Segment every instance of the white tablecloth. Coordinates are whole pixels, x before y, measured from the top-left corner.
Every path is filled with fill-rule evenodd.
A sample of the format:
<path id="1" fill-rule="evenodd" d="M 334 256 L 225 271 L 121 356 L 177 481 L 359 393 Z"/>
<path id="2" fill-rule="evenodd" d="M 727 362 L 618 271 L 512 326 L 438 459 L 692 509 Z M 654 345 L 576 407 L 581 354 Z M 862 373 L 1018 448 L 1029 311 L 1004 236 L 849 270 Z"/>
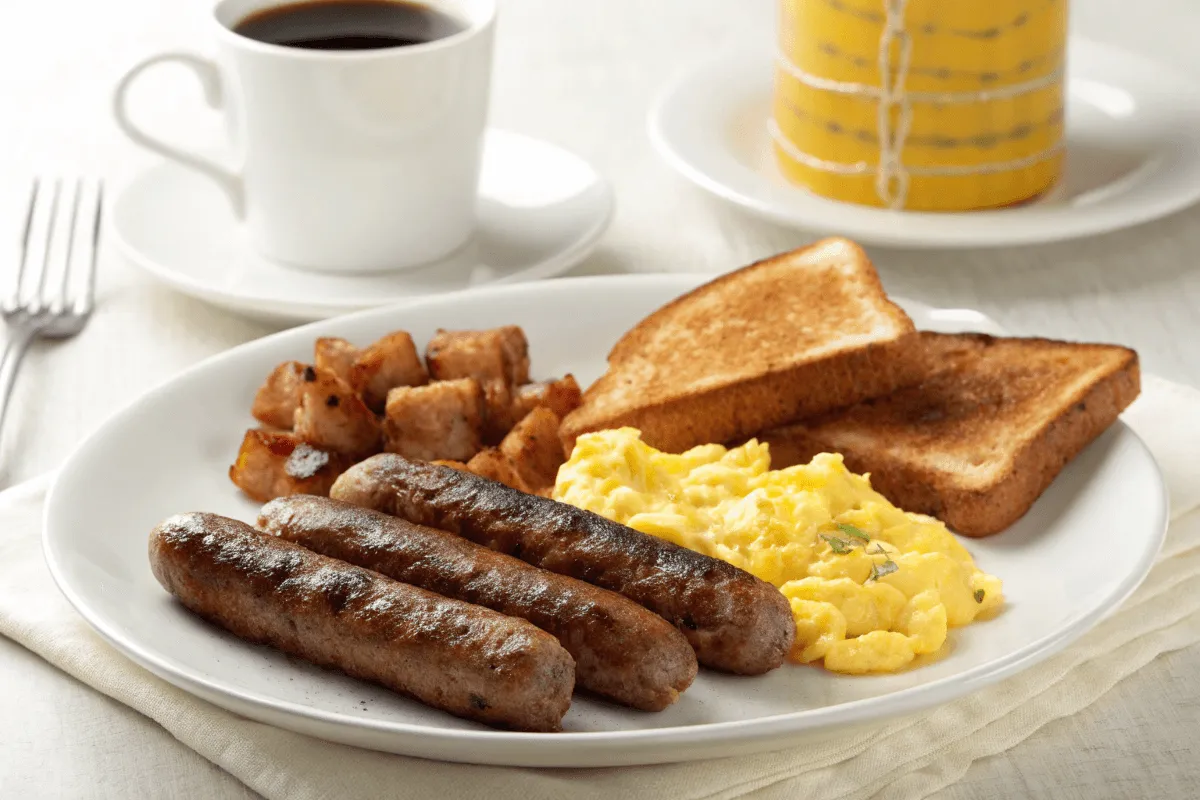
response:
<path id="1" fill-rule="evenodd" d="M 645 112 L 660 86 L 680 69 L 720 47 L 759 37 L 772 8 L 767 0 L 610 0 L 604 3 L 502 0 L 493 118 L 498 125 L 551 139 L 588 157 L 615 182 L 618 214 L 604 245 L 578 272 L 722 269 L 804 242 L 812 236 L 757 222 L 691 189 L 655 156 L 644 133 Z M 1081 242 L 1001 251 L 949 252 L 873 251 L 890 291 L 941 305 L 980 308 L 1016 332 L 1121 342 L 1138 348 L 1147 371 L 1200 386 L 1200 358 L 1196 354 L 1200 300 L 1200 208 L 1146 226 Z M 62 0 L 51 3 L 15 3 L 3 12 L 7 36 L 0 57 L 0 225 L 15 236 L 30 174 L 87 171 L 118 181 L 148 159 L 121 140 L 107 116 L 109 88 L 122 68 L 144 53 L 176 46 L 206 49 L 202 28 L 206 1 Z M 30 356 L 0 453 L 0 486 L 57 466 L 80 438 L 134 396 L 193 362 L 270 330 L 152 286 L 108 253 L 103 263 L 99 313 L 84 335 L 66 344 L 38 346 Z M 244 788 L 137 714 L 68 679 L 8 640 L 0 641 L 0 795 L 7 797 L 149 797 L 230 798 L 251 796 Z M 1017 796 L 1190 799 L 1200 795 L 1200 647 L 1162 657 L 1077 716 L 1052 724 L 1013 750 L 975 765 L 963 780 L 943 793 L 948 798 L 1005 798 Z M 1194 43 L 1200 12 L 1191 0 L 1075 0 L 1074 25 L 1090 36 L 1137 48 L 1200 75 L 1200 50 Z M 196 111 L 200 94 L 185 74 L 167 71 L 146 81 L 147 118 L 195 142 L 218 134 L 216 121 Z M 12 261 L 0 251 L 0 272 L 9 273 Z"/>

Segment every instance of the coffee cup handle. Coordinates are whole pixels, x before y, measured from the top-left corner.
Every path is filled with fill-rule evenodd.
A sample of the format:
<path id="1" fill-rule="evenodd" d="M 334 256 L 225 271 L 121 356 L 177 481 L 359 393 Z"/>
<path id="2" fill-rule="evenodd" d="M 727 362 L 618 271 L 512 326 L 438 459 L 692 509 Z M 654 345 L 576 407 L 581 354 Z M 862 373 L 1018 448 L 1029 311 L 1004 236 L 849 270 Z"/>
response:
<path id="1" fill-rule="evenodd" d="M 212 178 L 227 194 L 237 217 L 244 217 L 244 195 L 242 178 L 238 173 L 217 161 L 171 144 L 148 134 L 130 120 L 127 108 L 127 93 L 135 79 L 147 69 L 160 63 L 173 62 L 189 67 L 200 80 L 206 102 L 211 108 L 220 109 L 224 103 L 220 73 L 213 62 L 200 56 L 185 52 L 166 52 L 145 59 L 134 66 L 124 75 L 115 88 L 113 98 L 113 111 L 117 124 L 130 139 L 141 146 L 188 166 Z"/>

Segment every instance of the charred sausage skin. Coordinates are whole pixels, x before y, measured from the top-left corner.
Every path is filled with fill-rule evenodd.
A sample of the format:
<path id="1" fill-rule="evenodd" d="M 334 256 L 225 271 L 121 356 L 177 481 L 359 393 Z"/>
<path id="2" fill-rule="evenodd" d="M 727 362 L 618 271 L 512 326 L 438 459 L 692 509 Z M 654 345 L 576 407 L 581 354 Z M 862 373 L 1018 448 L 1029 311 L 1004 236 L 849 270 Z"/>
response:
<path id="1" fill-rule="evenodd" d="M 150 566 L 159 583 L 193 612 L 246 640 L 268 645 L 321 666 L 336 668 L 354 677 L 373 681 L 447 712 L 498 727 L 532 731 L 558 731 L 574 690 L 574 661 L 554 638 L 527 622 L 421 590 L 310 551 L 298 545 L 264 534 L 241 522 L 213 514 L 191 513 L 171 517 L 153 529 L 149 541 Z"/>
<path id="2" fill-rule="evenodd" d="M 378 572 L 399 581 L 527 620 L 555 636 L 575 660 L 577 685 L 623 704 L 653 712 L 667 707 L 690 685 L 697 672 L 697 661 L 686 639 L 665 620 L 618 594 L 538 568 L 446 532 L 414 524 L 389 515 L 321 497 L 299 496 L 278 499 L 264 506 L 257 522 L 260 529 L 323 554 Z"/>
<path id="3" fill-rule="evenodd" d="M 433 464 L 411 461 L 392 454 L 380 454 L 359 463 L 340 476 L 330 493 L 332 498 L 398 516 L 411 522 L 445 530 L 543 568 L 623 594 L 674 624 L 689 640 L 701 664 L 737 674 L 762 674 L 781 665 L 794 640 L 795 626 L 787 600 L 775 587 L 730 564 L 639 532 L 598 515 L 562 503 L 518 491 L 482 477 Z"/>

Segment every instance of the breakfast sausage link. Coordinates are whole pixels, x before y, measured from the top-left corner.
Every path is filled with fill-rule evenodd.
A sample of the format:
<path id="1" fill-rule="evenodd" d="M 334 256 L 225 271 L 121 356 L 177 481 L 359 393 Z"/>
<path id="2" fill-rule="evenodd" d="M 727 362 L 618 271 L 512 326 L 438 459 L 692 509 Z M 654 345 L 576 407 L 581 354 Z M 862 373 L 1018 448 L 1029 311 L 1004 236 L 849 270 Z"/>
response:
<path id="1" fill-rule="evenodd" d="M 664 620 L 621 595 L 541 569 L 446 532 L 326 498 L 311 496 L 280 498 L 262 507 L 258 528 L 322 554 L 360 566 L 441 595 L 487 607 L 501 613 L 526 619 L 556 637 L 575 660 L 577 685 L 626 705 L 653 712 L 667 707 L 690 685 L 697 672 L 696 657 L 684 636 Z"/>
<path id="2" fill-rule="evenodd" d="M 675 545 L 566 504 L 523 493 L 478 476 L 437 465 L 411 461 L 392 454 L 382 454 L 356 464 L 336 481 L 330 497 L 451 532 L 556 573 L 567 575 L 619 593 L 657 613 L 683 631 L 701 664 L 739 674 L 760 674 L 780 666 L 794 639 L 795 627 L 787 600 L 775 587 L 727 563 Z"/>
<path id="3" fill-rule="evenodd" d="M 193 612 L 251 642 L 267 644 L 321 666 L 337 668 L 354 677 L 374 681 L 449 713 L 500 727 L 534 731 L 557 731 L 570 703 L 574 680 L 573 660 L 554 638 L 527 622 L 421 590 L 310 551 L 298 545 L 264 534 L 241 522 L 212 514 L 190 513 L 169 518 L 154 529 L 149 538 L 150 566 L 159 583 Z"/>

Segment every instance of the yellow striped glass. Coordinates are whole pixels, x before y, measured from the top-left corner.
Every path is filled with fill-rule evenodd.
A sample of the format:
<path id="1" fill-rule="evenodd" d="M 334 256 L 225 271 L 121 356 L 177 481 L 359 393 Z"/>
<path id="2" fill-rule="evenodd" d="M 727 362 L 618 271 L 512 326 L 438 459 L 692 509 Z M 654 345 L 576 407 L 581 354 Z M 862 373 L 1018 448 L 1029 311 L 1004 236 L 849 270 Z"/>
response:
<path id="1" fill-rule="evenodd" d="M 1067 0 L 780 0 L 779 37 L 771 129 L 780 168 L 790 180 L 822 196 L 853 203 L 898 208 L 947 211 L 1001 207 L 1028 200 L 1048 190 L 1060 176 L 1062 157 Z"/>

